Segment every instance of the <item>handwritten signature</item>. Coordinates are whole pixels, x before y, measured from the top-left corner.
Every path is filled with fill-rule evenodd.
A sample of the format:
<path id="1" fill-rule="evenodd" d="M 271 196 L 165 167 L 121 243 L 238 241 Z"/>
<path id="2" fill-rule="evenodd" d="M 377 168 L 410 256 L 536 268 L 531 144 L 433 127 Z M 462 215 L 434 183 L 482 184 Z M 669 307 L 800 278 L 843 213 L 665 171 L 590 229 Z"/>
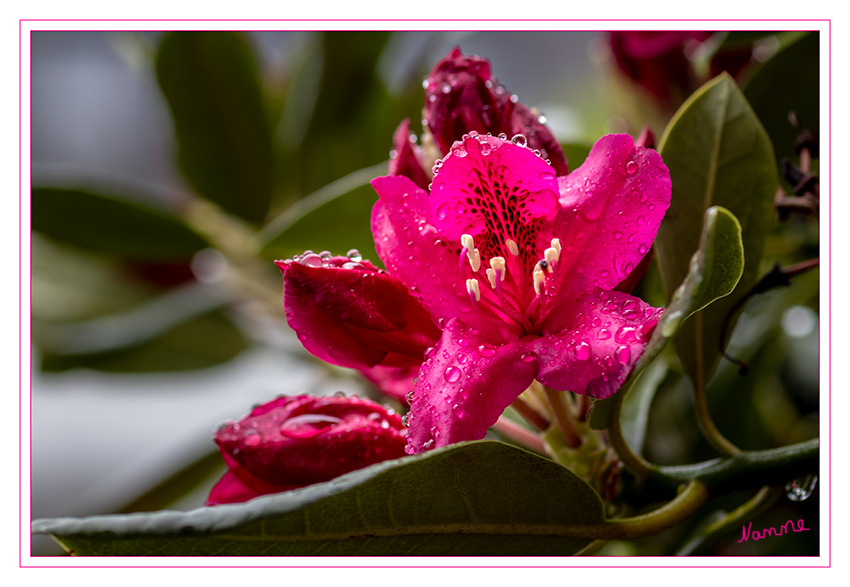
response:
<path id="1" fill-rule="evenodd" d="M 759 540 L 771 536 L 781 536 L 788 533 L 788 526 L 794 532 L 808 531 L 810 528 L 805 528 L 803 519 L 798 519 L 796 528 L 793 521 L 789 520 L 777 529 L 773 527 L 766 528 L 761 531 L 752 532 L 752 522 L 749 523 L 749 526 L 742 526 L 742 538 L 738 542 L 740 543 L 746 541 L 751 537 L 755 540 Z"/>

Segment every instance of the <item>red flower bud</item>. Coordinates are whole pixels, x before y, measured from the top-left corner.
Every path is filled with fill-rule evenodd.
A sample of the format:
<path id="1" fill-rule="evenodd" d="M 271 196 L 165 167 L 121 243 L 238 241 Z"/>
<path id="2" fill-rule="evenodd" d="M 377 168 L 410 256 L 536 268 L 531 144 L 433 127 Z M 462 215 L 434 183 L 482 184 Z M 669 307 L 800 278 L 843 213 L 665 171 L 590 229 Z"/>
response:
<path id="1" fill-rule="evenodd" d="M 206 505 L 242 502 L 261 495 L 280 492 L 330 480 L 338 476 L 383 461 L 405 456 L 406 432 L 399 415 L 371 401 L 354 397 L 291 396 L 279 398 L 256 408 L 246 417 L 235 423 L 229 423 L 219 429 L 214 438 L 220 449 L 229 470 L 211 491 Z"/>
<path id="2" fill-rule="evenodd" d="M 503 133 L 510 139 L 517 134 L 525 135 L 529 149 L 540 150 L 543 159 L 549 159 L 558 176 L 564 176 L 570 171 L 562 149 L 539 112 L 523 104 L 492 76 L 489 61 L 481 57 L 462 55 L 458 46 L 434 67 L 425 84 L 425 120 L 442 154 L 448 153 L 452 145 L 470 131 L 497 136 Z"/>

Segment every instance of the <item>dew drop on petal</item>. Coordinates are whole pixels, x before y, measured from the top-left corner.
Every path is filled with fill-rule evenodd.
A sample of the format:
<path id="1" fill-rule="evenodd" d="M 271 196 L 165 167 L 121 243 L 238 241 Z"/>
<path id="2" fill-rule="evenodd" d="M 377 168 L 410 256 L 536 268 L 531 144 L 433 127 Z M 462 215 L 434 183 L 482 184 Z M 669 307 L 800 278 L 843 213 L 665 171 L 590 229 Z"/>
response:
<path id="1" fill-rule="evenodd" d="M 405 454 L 411 455 L 415 453 L 415 449 L 412 445 L 408 444 L 404 447 Z"/>
<path id="2" fill-rule="evenodd" d="M 446 217 L 448 212 L 448 205 L 444 203 L 442 203 L 437 209 L 437 219 L 441 221 L 445 220 Z"/>
<path id="3" fill-rule="evenodd" d="M 618 361 L 623 364 L 628 364 L 630 357 L 630 345 L 622 345 L 617 348 L 615 352 Z"/>
<path id="4" fill-rule="evenodd" d="M 615 231 L 613 234 L 615 238 L 616 239 L 618 240 L 623 237 L 623 233 L 619 231 Z"/>
<path id="5" fill-rule="evenodd" d="M 460 379 L 462 375 L 462 371 L 458 368 L 453 366 L 449 366 L 446 370 L 444 376 L 446 381 L 450 383 L 455 383 Z"/>
<path id="6" fill-rule="evenodd" d="M 346 254 L 346 256 L 350 258 L 352 262 L 358 262 L 362 261 L 362 256 L 358 249 L 350 249 Z"/>
<path id="7" fill-rule="evenodd" d="M 516 145 L 524 148 L 527 144 L 527 138 L 521 134 L 517 134 L 512 137 L 511 142 Z"/>
<path id="8" fill-rule="evenodd" d="M 298 338 L 303 342 L 307 340 L 308 340 L 308 335 L 305 333 L 302 332 L 298 334 Z"/>
<path id="9" fill-rule="evenodd" d="M 639 254 L 643 255 L 646 254 L 647 250 L 647 248 L 646 244 L 641 244 L 638 249 Z"/>
<path id="10" fill-rule="evenodd" d="M 637 172 L 638 168 L 638 164 L 634 161 L 628 161 L 625 166 L 627 174 L 631 175 Z"/>
<path id="11" fill-rule="evenodd" d="M 262 442 L 262 438 L 258 431 L 254 430 L 249 430 L 245 432 L 244 442 L 245 446 L 257 446 Z"/>
<path id="12" fill-rule="evenodd" d="M 584 361 L 590 359 L 590 345 L 586 342 L 583 341 L 574 347 L 575 354 L 577 359 Z"/>
<path id="13" fill-rule="evenodd" d="M 483 357 L 488 358 L 494 356 L 496 352 L 495 349 L 483 344 L 477 348 L 479 354 Z"/>
<path id="14" fill-rule="evenodd" d="M 316 436 L 324 430 L 334 425 L 342 423 L 340 419 L 329 415 L 313 414 L 305 414 L 286 420 L 280 427 L 280 431 L 281 435 L 291 438 L 310 438 Z"/>
<path id="15" fill-rule="evenodd" d="M 537 355 L 533 352 L 527 352 L 523 354 L 522 354 L 520 358 L 520 360 L 524 363 L 529 363 L 534 361 Z"/>
<path id="16" fill-rule="evenodd" d="M 597 338 L 601 340 L 605 340 L 610 339 L 611 335 L 610 331 L 606 329 L 603 329 L 598 332 Z"/>

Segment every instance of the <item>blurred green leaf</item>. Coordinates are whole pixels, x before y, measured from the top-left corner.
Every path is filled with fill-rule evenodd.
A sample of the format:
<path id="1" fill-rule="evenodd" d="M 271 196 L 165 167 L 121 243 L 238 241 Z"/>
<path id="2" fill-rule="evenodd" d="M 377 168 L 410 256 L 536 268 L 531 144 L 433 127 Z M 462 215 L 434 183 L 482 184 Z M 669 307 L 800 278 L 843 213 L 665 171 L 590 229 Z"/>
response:
<path id="1" fill-rule="evenodd" d="M 674 295 L 673 289 L 688 273 L 691 256 L 698 247 L 700 230 L 705 210 L 714 205 L 724 206 L 740 221 L 745 263 L 743 274 L 734 292 L 686 324 L 674 345 L 686 371 L 695 381 L 698 371 L 706 381 L 713 372 L 719 359 L 719 340 L 724 319 L 734 305 L 758 280 L 766 238 L 774 220 L 773 200 L 777 184 L 776 166 L 770 141 L 759 121 L 730 76 L 721 74 L 692 95 L 670 122 L 661 140 L 659 150 L 670 172 L 673 186 L 671 205 L 659 229 L 655 244 L 659 266 L 668 300 Z M 724 243 L 719 243 L 717 254 L 723 254 Z"/>
<path id="2" fill-rule="evenodd" d="M 591 149 L 591 146 L 580 144 L 561 144 L 563 150 L 569 164 L 570 171 L 573 171 L 582 165 L 586 159 Z"/>
<path id="3" fill-rule="evenodd" d="M 636 382 L 634 387 L 624 400 L 621 415 L 621 420 L 623 435 L 629 446 L 638 454 L 642 453 L 649 413 L 655 393 L 667 374 L 668 366 L 667 361 L 660 358 L 650 365 Z"/>
<path id="4" fill-rule="evenodd" d="M 178 32 L 167 33 L 161 44 L 156 62 L 157 77 L 171 109 L 176 131 L 180 166 L 190 183 L 200 195 L 216 203 L 229 212 L 255 222 L 263 220 L 270 204 L 273 181 L 273 159 L 271 131 L 264 109 L 261 88 L 253 53 L 242 35 L 234 32 Z"/>
<path id="5" fill-rule="evenodd" d="M 386 174 L 386 162 L 376 166 L 355 172 L 327 186 L 296 203 L 283 214 L 268 224 L 257 236 L 257 243 L 263 256 L 267 258 L 284 258 L 299 254 L 309 249 L 317 252 L 326 250 L 341 256 L 351 249 L 358 249 L 363 257 L 375 263 L 380 263 L 374 244 L 371 229 L 371 211 L 378 197 L 369 182 L 376 177 Z"/>
<path id="6" fill-rule="evenodd" d="M 197 251 L 208 246 L 204 239 L 187 227 L 180 219 L 165 212 L 136 203 L 104 195 L 100 195 L 73 189 L 36 188 L 32 190 L 32 229 L 43 233 L 52 238 L 94 251 L 137 260 L 167 260 L 188 259 Z"/>
<path id="7" fill-rule="evenodd" d="M 109 372 L 131 372 L 174 371 L 207 368 L 230 360 L 248 347 L 248 342 L 222 311 L 213 311 L 206 314 L 192 318 L 159 335 L 140 344 L 100 352 L 71 354 L 55 354 L 45 349 L 42 358 L 41 367 L 43 371 L 55 372 L 78 368 L 85 368 Z"/>
<path id="8" fill-rule="evenodd" d="M 610 425 L 614 406 L 620 394 L 627 393 L 644 370 L 681 329 L 683 337 L 687 331 L 683 324 L 690 316 L 732 292 L 741 277 L 744 265 L 742 234 L 739 222 L 728 210 L 714 205 L 705 212 L 698 249 L 687 264 L 688 273 L 673 294 L 647 345 L 629 377 L 617 393 L 607 399 L 594 402 L 588 421 L 591 428 L 598 430 L 607 429 Z"/>
<path id="9" fill-rule="evenodd" d="M 243 503 L 191 511 L 35 521 L 32 527 L 34 533 L 49 533 L 77 555 L 349 555 L 572 555 L 593 541 L 558 536 L 559 528 L 603 522 L 602 502 L 597 494 L 571 471 L 549 460 L 498 442 L 482 441 L 454 445 L 425 454 L 377 464 L 324 483 Z"/>
<path id="10" fill-rule="evenodd" d="M 742 82 L 743 92 L 770 137 L 777 159 L 794 156 L 793 147 L 797 132 L 788 120 L 789 112 L 794 111 L 801 123 L 817 137 L 819 129 L 819 32 L 811 32 L 784 46 L 769 60 L 753 72 L 749 78 Z"/>

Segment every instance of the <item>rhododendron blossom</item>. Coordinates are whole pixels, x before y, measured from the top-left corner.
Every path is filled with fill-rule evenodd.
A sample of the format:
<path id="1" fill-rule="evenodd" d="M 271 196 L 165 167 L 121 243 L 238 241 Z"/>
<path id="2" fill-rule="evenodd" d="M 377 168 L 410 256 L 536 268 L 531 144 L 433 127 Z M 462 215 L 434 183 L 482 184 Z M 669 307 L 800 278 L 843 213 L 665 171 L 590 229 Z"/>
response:
<path id="1" fill-rule="evenodd" d="M 211 492 L 206 505 L 242 502 L 261 495 L 281 492 L 332 479 L 345 473 L 404 455 L 405 437 L 400 417 L 392 411 L 368 400 L 352 397 L 291 396 L 279 398 L 253 409 L 249 415 L 237 422 L 230 422 L 218 430 L 214 438 L 229 469 Z"/>
<path id="2" fill-rule="evenodd" d="M 501 414 L 535 379 L 552 388 L 604 399 L 615 392 L 631 372 L 662 312 L 631 295 L 614 290 L 647 254 L 670 201 L 670 174 L 655 151 L 635 145 L 628 135 L 609 135 L 599 140 L 582 166 L 563 178 L 518 136 L 514 140 L 471 133 L 437 164 L 430 193 L 402 175 L 377 178 L 372 183 L 380 197 L 373 210 L 372 228 L 378 253 L 386 265 L 388 276 L 370 266 L 350 267 L 352 287 L 344 290 L 356 308 L 358 328 L 365 327 L 363 347 L 380 347 L 373 364 L 383 364 L 390 352 L 389 339 L 397 340 L 399 350 L 412 340 L 425 341 L 433 334 L 410 301 L 416 300 L 439 328 L 439 340 L 425 352 L 410 401 L 408 453 L 482 437 Z M 287 304 L 288 321 L 305 342 L 316 336 L 322 358 L 354 367 L 357 334 L 347 325 L 343 337 L 313 328 L 314 321 L 303 318 Z M 327 273 L 328 292 L 317 282 L 310 298 L 321 306 L 324 297 L 337 314 L 343 301 Z M 294 275 L 309 269 L 280 261 L 289 288 Z M 315 267 L 315 272 L 346 271 L 342 268 Z"/>

